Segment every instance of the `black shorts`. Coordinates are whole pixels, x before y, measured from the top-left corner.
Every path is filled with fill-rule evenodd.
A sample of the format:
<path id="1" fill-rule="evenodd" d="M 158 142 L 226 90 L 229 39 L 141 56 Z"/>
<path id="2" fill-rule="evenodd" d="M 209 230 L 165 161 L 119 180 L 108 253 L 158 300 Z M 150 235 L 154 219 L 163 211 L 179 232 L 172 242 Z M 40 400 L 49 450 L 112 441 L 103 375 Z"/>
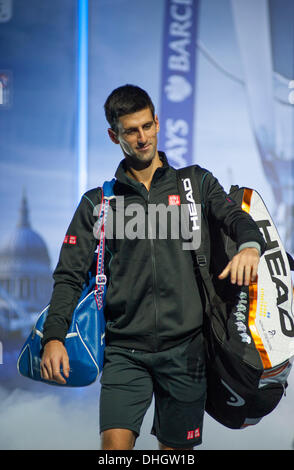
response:
<path id="1" fill-rule="evenodd" d="M 178 448 L 191 448 L 201 443 L 206 393 L 205 361 L 202 335 L 196 337 L 165 351 L 153 353 L 127 349 L 115 346 L 107 346 L 105 350 L 105 361 L 101 381 L 100 410 L 100 432 L 113 428 L 131 429 L 138 437 L 145 414 L 151 403 L 154 393 L 155 407 L 153 426 L 151 431 L 161 443 L 169 447 Z"/>

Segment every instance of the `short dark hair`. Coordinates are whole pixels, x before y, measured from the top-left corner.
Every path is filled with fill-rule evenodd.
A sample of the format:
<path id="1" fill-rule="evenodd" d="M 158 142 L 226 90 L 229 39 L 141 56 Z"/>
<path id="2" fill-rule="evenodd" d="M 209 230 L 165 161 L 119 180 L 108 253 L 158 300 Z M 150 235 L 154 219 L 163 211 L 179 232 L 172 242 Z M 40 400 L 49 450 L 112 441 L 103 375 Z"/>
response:
<path id="1" fill-rule="evenodd" d="M 155 111 L 153 103 L 147 92 L 139 87 L 134 85 L 127 84 L 113 90 L 111 94 L 108 97 L 104 105 L 105 115 L 108 122 L 111 128 L 117 133 L 117 125 L 119 117 L 139 111 L 146 108 L 150 108 L 153 119 Z"/>

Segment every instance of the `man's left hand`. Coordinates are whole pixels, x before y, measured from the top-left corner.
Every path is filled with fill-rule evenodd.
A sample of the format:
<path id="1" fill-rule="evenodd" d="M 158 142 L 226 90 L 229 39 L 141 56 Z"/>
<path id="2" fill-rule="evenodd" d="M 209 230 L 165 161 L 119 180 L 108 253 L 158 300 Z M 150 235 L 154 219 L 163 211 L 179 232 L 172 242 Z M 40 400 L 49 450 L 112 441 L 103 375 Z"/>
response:
<path id="1" fill-rule="evenodd" d="M 258 250 L 255 248 L 243 248 L 239 253 L 235 255 L 222 272 L 218 277 L 220 280 L 227 278 L 230 273 L 231 283 L 234 284 L 243 285 L 248 286 L 250 282 L 255 282 L 257 277 L 257 273 L 260 256 Z"/>

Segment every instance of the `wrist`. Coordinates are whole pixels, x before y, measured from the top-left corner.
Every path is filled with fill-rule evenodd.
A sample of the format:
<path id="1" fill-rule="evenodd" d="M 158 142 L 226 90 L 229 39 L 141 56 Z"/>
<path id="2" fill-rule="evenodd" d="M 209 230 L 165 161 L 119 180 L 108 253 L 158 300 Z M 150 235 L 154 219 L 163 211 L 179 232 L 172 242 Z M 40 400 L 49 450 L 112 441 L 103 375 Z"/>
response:
<path id="1" fill-rule="evenodd" d="M 48 339 L 45 344 L 43 348 L 44 351 L 48 345 L 60 344 L 64 346 L 64 344 L 62 340 L 55 338 L 53 339 Z"/>
<path id="2" fill-rule="evenodd" d="M 246 248 L 254 248 L 258 251 L 259 257 L 261 254 L 261 248 L 259 243 L 257 242 L 251 241 L 253 242 L 247 242 L 243 243 L 239 246 L 238 251 L 239 252 Z"/>

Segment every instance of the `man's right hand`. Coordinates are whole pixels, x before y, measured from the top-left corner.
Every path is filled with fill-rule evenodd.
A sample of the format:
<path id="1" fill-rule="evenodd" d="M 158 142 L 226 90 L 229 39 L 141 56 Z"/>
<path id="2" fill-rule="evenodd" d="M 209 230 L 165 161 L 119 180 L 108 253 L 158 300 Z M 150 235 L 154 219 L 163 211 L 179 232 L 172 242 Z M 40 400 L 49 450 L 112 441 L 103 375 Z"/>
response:
<path id="1" fill-rule="evenodd" d="M 45 344 L 44 350 L 41 361 L 41 377 L 46 380 L 53 381 L 65 385 L 66 381 L 63 375 L 67 378 L 69 377 L 69 371 L 70 371 L 68 354 L 65 347 L 61 341 L 57 340 L 52 340 Z M 61 373 L 61 368 L 62 366 L 63 376 Z"/>

